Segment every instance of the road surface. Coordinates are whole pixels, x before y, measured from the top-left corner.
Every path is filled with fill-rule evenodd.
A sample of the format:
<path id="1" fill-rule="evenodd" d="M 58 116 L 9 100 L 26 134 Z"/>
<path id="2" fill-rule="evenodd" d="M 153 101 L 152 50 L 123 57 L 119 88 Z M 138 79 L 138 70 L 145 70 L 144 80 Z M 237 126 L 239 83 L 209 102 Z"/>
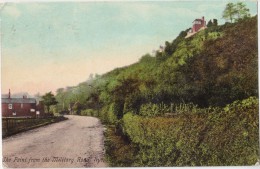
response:
<path id="1" fill-rule="evenodd" d="M 14 168 L 44 168 L 48 167 L 55 168 L 60 168 L 67 167 L 65 168 L 92 167 L 108 167 L 104 159 L 104 139 L 103 135 L 104 127 L 97 118 L 84 116 L 77 116 L 69 115 L 67 120 L 42 127 L 28 131 L 3 139 L 3 160 L 4 166 Z"/>

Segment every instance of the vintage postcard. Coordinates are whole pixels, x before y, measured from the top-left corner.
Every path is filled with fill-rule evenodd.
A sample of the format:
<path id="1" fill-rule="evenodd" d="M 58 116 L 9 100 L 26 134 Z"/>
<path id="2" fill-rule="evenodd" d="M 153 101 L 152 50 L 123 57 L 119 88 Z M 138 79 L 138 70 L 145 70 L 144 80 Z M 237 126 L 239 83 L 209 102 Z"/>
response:
<path id="1" fill-rule="evenodd" d="M 233 0 L 148 1 L 51 1 L 0 1 L 1 67 L 1 88 L 2 168 L 78 168 L 109 167 L 167 167 L 232 166 L 258 166 L 260 161 L 259 141 L 258 35 L 258 24 L 257 1 Z"/>

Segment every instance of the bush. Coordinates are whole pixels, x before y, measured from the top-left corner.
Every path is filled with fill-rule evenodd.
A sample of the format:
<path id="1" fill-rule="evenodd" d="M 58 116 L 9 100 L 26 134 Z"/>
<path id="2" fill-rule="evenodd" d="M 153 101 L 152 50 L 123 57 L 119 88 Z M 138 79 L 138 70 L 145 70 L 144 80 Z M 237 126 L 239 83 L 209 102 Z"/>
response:
<path id="1" fill-rule="evenodd" d="M 102 122 L 103 123 L 107 124 L 108 123 L 108 119 L 107 118 L 108 114 L 109 106 L 105 105 L 107 106 L 103 106 L 99 113 L 99 117 Z"/>
<path id="2" fill-rule="evenodd" d="M 131 161 L 133 161 L 129 166 L 200 166 L 239 165 L 254 165 L 258 159 L 259 143 L 259 134 L 258 99 L 254 97 L 251 97 L 242 101 L 236 101 L 222 109 L 218 108 L 215 109 L 211 108 L 205 110 L 199 109 L 194 112 L 183 114 L 179 114 L 172 118 L 159 117 L 145 118 L 128 112 L 122 119 L 123 134 L 132 142 L 129 143 L 137 149 Z M 212 112 L 208 112 L 210 109 Z"/>
<path id="3" fill-rule="evenodd" d="M 177 104 L 173 104 L 173 103 L 169 106 L 163 103 L 157 104 L 149 103 L 147 104 L 143 104 L 140 109 L 139 115 L 147 117 L 155 117 L 167 115 L 174 115 L 178 114 L 195 113 L 204 112 L 207 110 L 198 108 L 198 106 L 192 103 L 185 104 L 183 103 Z"/>
<path id="4" fill-rule="evenodd" d="M 160 104 L 147 103 L 149 104 L 143 104 L 140 109 L 140 114 L 141 116 L 152 117 L 160 116 L 166 113 L 170 112 L 169 106 L 168 106 L 162 103 Z"/>
<path id="5" fill-rule="evenodd" d="M 103 106 L 103 107 L 99 113 L 99 117 L 103 123 L 111 125 L 112 124 L 116 124 L 118 120 L 116 115 L 114 114 L 116 113 L 115 104 L 113 103 L 107 106 Z"/>
<path id="6" fill-rule="evenodd" d="M 108 111 L 116 116 L 117 119 L 121 119 L 123 116 L 123 112 L 122 114 L 123 110 L 124 104 L 120 102 L 114 102 L 109 105 L 109 109 Z"/>
<path id="7" fill-rule="evenodd" d="M 107 113 L 107 122 L 110 124 L 115 124 L 117 121 L 118 120 L 116 114 L 115 116 L 116 111 L 115 113 L 115 108 L 114 104 L 111 104 Z"/>
<path id="8" fill-rule="evenodd" d="M 129 142 L 125 140 L 123 136 L 119 135 L 118 135 L 113 131 L 117 130 L 113 127 L 111 126 L 107 128 L 107 129 L 105 132 L 106 140 L 105 138 L 106 155 L 107 153 L 106 160 L 110 165 L 111 166 L 117 166 L 121 167 L 126 166 L 131 166 L 131 164 L 135 161 L 132 161 L 136 158 L 134 157 L 136 149 L 133 144 L 129 144 Z"/>
<path id="9" fill-rule="evenodd" d="M 84 109 L 86 110 L 82 110 L 80 113 L 80 115 L 85 116 L 97 116 L 97 111 L 93 109 Z"/>

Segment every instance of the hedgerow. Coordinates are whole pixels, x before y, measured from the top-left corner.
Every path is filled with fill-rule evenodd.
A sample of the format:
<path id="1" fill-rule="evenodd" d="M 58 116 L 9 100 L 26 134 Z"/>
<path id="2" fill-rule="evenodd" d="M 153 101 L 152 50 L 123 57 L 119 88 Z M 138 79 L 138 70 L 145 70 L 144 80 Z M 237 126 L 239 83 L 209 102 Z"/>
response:
<path id="1" fill-rule="evenodd" d="M 228 105 L 222 109 L 211 109 L 211 113 L 203 113 L 203 111 L 194 113 L 179 114 L 172 118 L 160 117 L 144 117 L 128 113 L 124 116 L 121 122 L 123 134 L 128 139 L 130 144 L 134 149 L 135 153 L 130 161 L 133 162 L 127 166 L 208 166 L 231 165 L 254 165 L 258 158 L 259 143 L 258 138 L 259 133 L 258 106 L 258 99 L 254 97 L 249 98 L 241 101 L 237 101 Z M 115 166 L 124 164 L 114 161 Z M 118 156 L 114 156 L 114 160 L 117 160 Z M 114 148 L 113 152 L 118 151 Z"/>

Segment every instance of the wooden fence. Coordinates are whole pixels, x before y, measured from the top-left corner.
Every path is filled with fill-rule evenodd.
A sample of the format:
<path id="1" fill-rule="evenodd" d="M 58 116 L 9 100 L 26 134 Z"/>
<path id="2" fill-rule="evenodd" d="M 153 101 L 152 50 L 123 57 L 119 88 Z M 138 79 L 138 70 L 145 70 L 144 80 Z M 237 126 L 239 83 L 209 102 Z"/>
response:
<path id="1" fill-rule="evenodd" d="M 21 131 L 27 130 L 39 126 L 50 123 L 63 120 L 65 118 L 61 116 L 62 117 L 57 117 L 39 118 L 22 118 L 4 117 L 2 119 L 2 135 L 3 137 L 20 132 Z"/>

